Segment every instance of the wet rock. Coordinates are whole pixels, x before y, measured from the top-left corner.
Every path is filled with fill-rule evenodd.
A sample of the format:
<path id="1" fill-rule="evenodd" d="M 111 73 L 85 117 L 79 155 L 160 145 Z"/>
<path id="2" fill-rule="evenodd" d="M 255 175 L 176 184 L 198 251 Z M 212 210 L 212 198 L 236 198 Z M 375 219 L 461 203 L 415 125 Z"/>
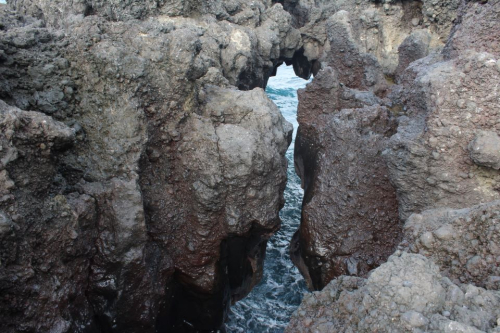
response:
<path id="1" fill-rule="evenodd" d="M 422 256 L 403 252 L 395 254 L 389 258 L 388 262 L 375 269 L 367 279 L 355 277 L 342 276 L 332 281 L 321 291 L 306 296 L 302 304 L 294 314 L 290 323 L 285 332 L 319 332 L 327 322 L 331 331 L 342 332 L 372 332 L 378 330 L 388 332 L 413 332 L 417 330 L 428 332 L 496 332 L 496 321 L 499 315 L 498 305 L 500 301 L 500 294 L 496 291 L 491 291 L 465 284 L 455 284 L 441 274 L 438 267 L 430 260 Z M 305 319 L 310 325 L 302 324 Z"/>

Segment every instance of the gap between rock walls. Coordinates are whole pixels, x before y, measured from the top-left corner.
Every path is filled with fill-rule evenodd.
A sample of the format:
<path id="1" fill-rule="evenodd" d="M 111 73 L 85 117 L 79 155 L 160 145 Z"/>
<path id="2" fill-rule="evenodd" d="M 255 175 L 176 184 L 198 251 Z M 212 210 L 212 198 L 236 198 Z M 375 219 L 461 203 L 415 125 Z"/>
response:
<path id="1" fill-rule="evenodd" d="M 383 280 L 364 279 L 414 262 L 419 271 L 433 270 L 432 277 L 439 280 L 443 271 L 457 288 L 498 288 L 498 272 L 491 261 L 500 256 L 494 245 L 481 253 L 478 242 L 472 242 L 456 261 L 439 253 L 436 239 L 448 242 L 449 224 L 464 221 L 440 219 L 440 209 L 478 224 L 477 211 L 484 209 L 489 231 L 494 229 L 494 201 L 499 200 L 496 110 L 500 109 L 491 89 L 498 80 L 498 0 L 346 1 L 259 1 L 140 0 L 117 2 L 97 0 L 10 0 L 0 7 L 0 270 L 0 331 L 5 332 L 210 332 L 221 328 L 231 305 L 246 296 L 262 278 L 266 245 L 280 227 L 280 211 L 285 205 L 287 175 L 291 177 L 286 154 L 293 137 L 292 128 L 264 91 L 269 79 L 281 64 L 291 65 L 298 77 L 315 79 L 298 93 L 298 133 L 293 162 L 304 187 L 300 226 L 291 243 L 291 257 L 311 290 L 350 288 L 364 294 L 363 285 L 372 286 Z M 403 319 L 386 324 L 434 328 L 458 317 L 436 318 L 432 310 L 406 309 Z M 321 323 L 304 322 L 297 311 L 287 332 L 317 330 Z M 363 331 L 355 316 L 342 323 L 343 317 L 328 319 L 331 331 L 343 326 Z M 493 321 L 494 311 L 481 323 L 459 322 L 485 331 Z M 404 252 L 420 253 L 436 263 L 430 264 Z M 424 226 L 422 215 L 433 223 Z"/>
<path id="2" fill-rule="evenodd" d="M 292 130 L 262 89 L 274 68 L 283 61 L 294 64 L 305 77 L 311 72 L 300 53 L 300 33 L 291 26 L 291 16 L 279 5 L 271 6 L 266 2 L 225 4 L 219 1 L 214 8 L 198 1 L 180 1 L 157 5 L 152 1 L 115 4 L 99 1 L 40 1 L 13 1 L 1 8 L 1 43 L 0 64 L 2 84 L 0 96 L 8 104 L 1 104 L 5 133 L 2 139 L 2 174 L 2 258 L 5 269 L 2 284 L 2 331 L 118 332 L 179 331 L 211 331 L 221 326 L 230 303 L 244 297 L 261 277 L 266 240 L 278 229 L 286 179 L 286 153 Z"/>

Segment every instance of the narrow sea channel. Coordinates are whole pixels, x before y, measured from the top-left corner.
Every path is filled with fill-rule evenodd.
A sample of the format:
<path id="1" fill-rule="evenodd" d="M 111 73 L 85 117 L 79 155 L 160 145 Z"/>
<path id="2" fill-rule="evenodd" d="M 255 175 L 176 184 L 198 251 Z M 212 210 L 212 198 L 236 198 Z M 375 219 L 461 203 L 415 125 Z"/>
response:
<path id="1" fill-rule="evenodd" d="M 306 288 L 305 283 L 297 268 L 292 264 L 288 251 L 290 241 L 300 222 L 300 216 L 303 191 L 300 186 L 300 180 L 295 173 L 293 165 L 293 153 L 295 137 L 298 124 L 296 119 L 298 102 L 297 97 L 297 90 L 304 87 L 308 82 L 296 76 L 291 66 L 280 66 L 278 70 L 277 76 L 270 78 L 266 91 L 267 95 L 278 106 L 286 120 L 293 124 L 294 128 L 293 141 L 286 154 L 289 163 L 288 168 L 288 181 L 285 193 L 286 204 L 280 213 L 282 224 L 281 230 L 272 237 L 267 246 L 267 252 L 264 267 L 264 275 L 262 280 L 247 297 L 233 306 L 226 327 L 228 333 L 279 333 L 283 332 L 292 314 L 299 305 Z"/>

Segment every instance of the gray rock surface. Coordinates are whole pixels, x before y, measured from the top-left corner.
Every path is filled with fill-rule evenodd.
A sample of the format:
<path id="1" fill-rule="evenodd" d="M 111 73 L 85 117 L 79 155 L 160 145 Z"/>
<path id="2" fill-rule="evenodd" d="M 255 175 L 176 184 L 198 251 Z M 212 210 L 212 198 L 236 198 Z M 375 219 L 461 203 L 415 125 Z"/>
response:
<path id="1" fill-rule="evenodd" d="M 404 226 L 405 239 L 401 246 L 430 258 L 439 266 L 442 273 L 457 283 L 469 283 L 489 289 L 500 290 L 500 201 L 495 201 L 490 203 L 457 210 L 446 208 L 425 211 L 420 214 L 412 214 Z"/>
<path id="2" fill-rule="evenodd" d="M 500 169 L 500 137 L 494 132 L 486 132 L 482 131 L 478 133 L 470 143 L 468 147 L 471 159 L 478 165 L 492 168 L 498 170 Z"/>
<path id="3" fill-rule="evenodd" d="M 334 280 L 322 290 L 305 296 L 302 304 L 294 314 L 286 332 L 437 332 L 499 332 L 498 321 L 500 317 L 500 292 L 482 289 L 469 284 L 455 284 L 441 274 L 437 265 L 420 255 L 398 252 L 389 258 L 388 262 L 375 269 L 367 279 L 346 276 L 342 276 Z"/>
<path id="4" fill-rule="evenodd" d="M 40 142 L 34 128 L 26 142 L 39 150 L 6 164 L 20 154 L 18 145 L 4 145 L 0 177 L 4 200 L 0 204 L 2 237 L 10 237 L 2 251 L 2 271 L 0 298 L 3 310 L 14 304 L 9 311 L 2 311 L 1 332 L 35 331 L 40 332 L 135 332 L 216 330 L 221 327 L 230 304 L 245 296 L 260 279 L 267 239 L 280 227 L 278 212 L 282 206 L 286 175 L 285 152 L 290 141 L 291 128 L 262 90 L 276 66 L 284 61 L 291 62 L 302 43 L 299 31 L 291 26 L 292 17 L 280 5 L 265 1 L 244 2 L 152 1 L 10 1 L 19 12 L 0 6 L 0 98 L 10 105 L 43 112 L 47 124 L 60 124 L 71 136 L 64 141 L 62 135 Z M 60 205 L 68 215 L 56 227 L 49 228 L 56 220 Z M 79 250 L 68 259 L 66 245 L 77 242 Z M 52 264 L 33 263 L 38 252 Z M 67 242 L 66 229 L 58 226 L 76 224 Z M 28 272 L 21 284 L 17 284 L 19 272 Z M 11 230 L 17 224 L 21 231 L 11 237 Z M 18 13 L 32 14 L 36 18 L 26 18 Z M 54 291 L 58 285 L 64 286 L 58 295 Z"/>
<path id="5" fill-rule="evenodd" d="M 400 216 L 403 221 L 411 214 L 438 207 L 462 208 L 500 199 L 500 194 L 496 185 L 500 180 L 498 171 L 491 168 L 478 165 L 469 157 L 469 145 L 480 131 L 496 132 L 499 128 L 498 119 L 499 101 L 495 97 L 494 87 L 499 77 L 498 71 L 491 64 L 496 64 L 496 57 L 487 53 L 477 53 L 471 50 L 451 60 L 444 61 L 438 56 L 431 56 L 413 63 L 408 69 L 404 80 L 401 101 L 405 116 L 401 118 L 397 132 L 390 140 L 389 147 L 384 153 L 387 158 L 391 180 L 398 191 Z"/>

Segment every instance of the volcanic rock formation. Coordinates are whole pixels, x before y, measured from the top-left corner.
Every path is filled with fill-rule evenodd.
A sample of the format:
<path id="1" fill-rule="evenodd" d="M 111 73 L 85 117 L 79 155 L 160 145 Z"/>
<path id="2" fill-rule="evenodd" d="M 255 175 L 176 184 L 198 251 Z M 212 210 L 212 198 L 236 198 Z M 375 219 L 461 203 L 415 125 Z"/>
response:
<path id="1" fill-rule="evenodd" d="M 296 168 L 303 181 L 305 193 L 301 226 L 292 243 L 292 257 L 312 289 L 321 289 L 333 278 L 342 274 L 363 275 L 386 260 L 394 251 L 402 236 L 401 224 L 398 216 L 399 202 L 397 196 L 399 188 L 389 181 L 390 167 L 384 155 L 398 127 L 397 113 L 404 107 L 400 101 L 407 92 L 400 86 L 391 86 L 394 80 L 401 81 L 404 70 L 409 64 L 444 45 L 440 40 L 444 30 L 449 32 L 451 25 L 442 20 L 440 24 L 432 23 L 425 19 L 427 7 L 418 2 L 387 2 L 383 5 L 371 2 L 346 2 L 339 1 L 325 4 L 309 11 L 309 22 L 302 27 L 305 55 L 314 59 L 321 65 L 312 84 L 299 94 L 298 120 L 300 125 L 295 152 Z M 455 6 L 445 8 L 451 13 Z"/>
<path id="2" fill-rule="evenodd" d="M 316 76 L 312 84 L 299 93 L 299 133 L 296 143 L 296 167 L 305 188 L 302 222 L 291 247 L 292 256 L 312 289 L 321 289 L 337 276 L 349 274 L 329 284 L 317 312 L 307 300 L 294 318 L 290 330 L 332 330 L 361 331 L 377 327 L 401 330 L 496 330 L 498 292 L 479 288 L 498 289 L 498 209 L 500 174 L 498 83 L 500 79 L 500 1 L 432 0 L 415 1 L 221 0 L 140 0 L 118 1 L 86 0 L 8 0 L 9 7 L 0 4 L 0 330 L 4 332 L 183 332 L 212 331 L 221 328 L 230 304 L 245 296 L 261 277 L 267 239 L 279 228 L 286 176 L 285 152 L 291 140 L 291 128 L 262 89 L 281 63 L 292 64 L 298 77 Z M 369 275 L 399 247 L 402 251 Z M 408 278 L 420 274 L 421 282 Z"/>
<path id="3" fill-rule="evenodd" d="M 366 81 L 367 75 L 361 77 L 362 68 L 373 69 L 374 65 L 352 63 L 352 74 L 342 64 L 342 59 L 327 64 L 311 85 L 300 94 L 299 117 L 300 126 L 296 155 L 296 166 L 303 178 L 306 192 L 301 226 L 292 249 L 296 261 L 313 288 L 323 290 L 306 297 L 291 322 L 287 332 L 499 332 L 500 316 L 498 312 L 500 250 L 498 246 L 500 182 L 497 162 L 500 156 L 499 133 L 500 33 L 500 1 L 462 1 L 459 6 L 454 2 L 439 2 L 448 7 L 443 18 L 457 17 L 453 26 L 437 17 L 427 31 L 417 30 L 409 35 L 399 47 L 399 61 L 393 73 L 387 72 L 387 66 L 381 66 L 386 74 L 394 74 L 385 91 Z M 343 236 L 338 230 L 369 230 L 370 225 L 380 226 L 382 214 L 363 221 L 364 216 L 344 215 L 355 207 L 342 202 L 361 203 L 359 211 L 372 209 L 375 201 L 386 214 L 398 214 L 403 228 L 386 248 L 400 247 L 387 263 L 368 273 L 354 269 L 352 257 L 364 258 L 359 251 L 348 257 L 335 246 L 327 248 L 328 240 L 358 244 L 365 256 L 374 252 L 361 231 Z M 381 133 L 380 118 L 373 122 L 373 110 L 389 109 L 385 124 L 396 123 Z M 433 33 L 442 34 L 447 31 L 451 32 L 442 50 L 434 49 Z M 338 12 L 327 20 L 348 23 L 348 14 Z M 353 188 L 331 188 L 325 185 L 338 183 L 348 178 Z M 380 154 L 376 159 L 364 152 L 377 147 Z M 389 193 L 395 193 L 392 206 L 384 203 Z M 358 59 L 359 48 L 350 48 L 356 52 L 343 60 Z M 312 106 L 311 100 L 327 99 L 328 103 Z M 353 94 L 339 93 L 353 88 L 366 90 Z M 343 275 L 329 282 L 335 269 Z M 329 76 L 334 84 L 325 85 L 323 76 Z M 423 14 L 428 16 L 429 10 L 424 0 Z M 344 165 L 335 161 L 342 153 Z M 355 152 L 350 160 L 344 150 Z M 386 1 L 382 8 L 390 8 L 392 2 Z M 373 139 L 360 142 L 359 135 Z M 380 188 L 378 202 L 373 193 Z M 366 171 L 374 177 L 367 182 Z M 352 101 L 361 104 L 353 110 Z M 347 276 L 365 274 L 367 278 Z M 322 237 L 308 237 L 316 232 Z M 383 167 L 386 173 L 375 172 Z M 344 175 L 344 168 L 352 172 Z M 354 189 L 361 189 L 356 197 Z"/>
<path id="4" fill-rule="evenodd" d="M 280 226 L 278 211 L 282 207 L 287 163 L 284 155 L 291 138 L 291 128 L 262 89 L 277 66 L 285 61 L 309 73 L 311 64 L 295 56 L 302 45 L 300 32 L 291 26 L 292 18 L 280 5 L 267 1 L 50 1 L 14 1 L 0 8 L 0 72 L 1 124 L 0 219 L 1 223 L 0 312 L 1 332 L 167 332 L 210 331 L 220 328 L 231 303 L 245 296 L 260 279 L 267 240 Z"/>
<path id="5" fill-rule="evenodd" d="M 285 332 L 458 332 L 500 332 L 497 321 L 500 316 L 500 293 L 470 285 L 457 285 L 441 274 L 437 265 L 423 256 L 404 252 L 394 254 L 389 260 L 374 271 L 368 279 L 349 276 L 343 276 L 333 281 L 320 292 L 315 292 L 305 297 Z"/>

